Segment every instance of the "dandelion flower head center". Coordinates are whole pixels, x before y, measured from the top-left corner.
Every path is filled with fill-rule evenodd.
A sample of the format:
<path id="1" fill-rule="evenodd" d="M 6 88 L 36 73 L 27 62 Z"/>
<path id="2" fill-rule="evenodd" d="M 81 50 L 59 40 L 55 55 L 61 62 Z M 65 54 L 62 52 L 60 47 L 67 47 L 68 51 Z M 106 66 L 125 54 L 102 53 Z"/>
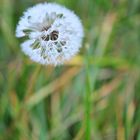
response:
<path id="1" fill-rule="evenodd" d="M 41 48 L 43 57 L 45 57 L 45 47 L 42 46 L 44 45 L 40 45 L 44 43 L 45 45 L 49 47 L 50 51 L 54 48 L 55 49 L 60 53 L 62 51 L 62 47 L 64 47 L 66 45 L 67 39 L 63 37 L 59 37 L 59 31 L 63 26 L 64 18 L 63 14 L 56 14 L 55 12 L 49 13 L 51 14 L 46 13 L 44 18 L 42 22 L 40 23 L 33 23 L 32 20 L 31 16 L 28 16 L 28 22 L 29 22 L 31 26 L 30 25 L 29 29 L 24 30 L 25 35 L 28 36 L 33 39 L 36 39 L 35 43 L 32 44 L 33 49 L 36 49 Z M 37 32 L 36 33 L 39 35 L 35 37 L 29 36 L 33 33 Z M 65 32 L 68 33 L 66 30 Z M 64 27 L 63 30 L 65 29 Z M 62 23 L 61 21 L 62 19 Z M 64 30 L 63 33 L 64 34 Z"/>

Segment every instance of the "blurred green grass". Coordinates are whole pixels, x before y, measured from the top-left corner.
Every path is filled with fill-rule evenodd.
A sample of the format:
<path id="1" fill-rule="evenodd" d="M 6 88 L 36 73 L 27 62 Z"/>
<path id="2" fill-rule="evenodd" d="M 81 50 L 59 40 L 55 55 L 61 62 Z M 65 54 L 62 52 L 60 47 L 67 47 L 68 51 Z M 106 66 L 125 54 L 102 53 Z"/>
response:
<path id="1" fill-rule="evenodd" d="M 15 38 L 15 27 L 23 11 L 27 8 L 39 2 L 45 2 L 42 0 L 1 0 L 0 3 L 0 74 L 0 140 L 140 140 L 140 68 L 139 70 L 140 62 L 140 1 L 138 0 L 63 0 L 48 0 L 48 2 L 56 2 L 65 6 L 73 10 L 81 19 L 84 26 L 85 36 L 82 49 L 76 57 L 62 66 L 53 67 L 49 66 L 42 66 L 29 60 L 29 58 L 22 53 L 19 46 L 20 42 L 19 40 Z"/>

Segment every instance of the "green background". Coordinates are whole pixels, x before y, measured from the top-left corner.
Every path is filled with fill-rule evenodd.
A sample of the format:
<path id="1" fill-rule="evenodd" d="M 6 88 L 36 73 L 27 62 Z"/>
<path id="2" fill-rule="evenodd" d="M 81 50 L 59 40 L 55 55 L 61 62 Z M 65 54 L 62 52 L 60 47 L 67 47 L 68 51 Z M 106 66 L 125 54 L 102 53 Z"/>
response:
<path id="1" fill-rule="evenodd" d="M 85 36 L 82 47 L 79 54 L 75 58 L 61 66 L 45 66 L 32 62 L 28 57 L 24 55 L 20 48 L 21 41 L 15 37 L 15 31 L 16 25 L 23 12 L 29 7 L 44 1 L 42 0 L 0 0 L 0 86 L 0 140 L 140 140 L 140 0 L 48 0 L 48 2 L 56 2 L 63 5 L 72 10 L 80 17 L 84 27 Z"/>

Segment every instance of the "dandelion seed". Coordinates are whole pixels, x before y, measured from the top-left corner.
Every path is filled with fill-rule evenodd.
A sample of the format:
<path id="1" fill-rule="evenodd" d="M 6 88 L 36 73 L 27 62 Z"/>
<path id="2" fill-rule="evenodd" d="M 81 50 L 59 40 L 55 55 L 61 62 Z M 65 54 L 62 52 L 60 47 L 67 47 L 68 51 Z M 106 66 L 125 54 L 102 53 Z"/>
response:
<path id="1" fill-rule="evenodd" d="M 21 44 L 21 47 L 24 53 L 29 56 L 32 60 L 42 64 L 50 64 L 54 65 L 61 64 L 67 60 L 71 59 L 73 56 L 77 54 L 81 45 L 84 34 L 83 32 L 83 28 L 79 18 L 71 11 L 62 6 L 59 5 L 54 3 L 45 3 L 41 4 L 37 4 L 36 6 L 30 8 L 25 11 L 18 24 L 16 30 L 16 36 L 19 37 L 25 37 L 29 39 L 27 40 Z"/>

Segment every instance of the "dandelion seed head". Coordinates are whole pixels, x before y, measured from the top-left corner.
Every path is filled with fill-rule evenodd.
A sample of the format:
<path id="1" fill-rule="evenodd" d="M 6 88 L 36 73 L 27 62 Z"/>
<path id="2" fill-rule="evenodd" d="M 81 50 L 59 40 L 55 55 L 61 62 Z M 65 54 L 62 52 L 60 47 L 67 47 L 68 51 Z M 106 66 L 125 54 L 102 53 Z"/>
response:
<path id="1" fill-rule="evenodd" d="M 80 47 L 81 47 L 83 36 L 84 36 L 83 29 L 80 19 L 71 11 L 62 6 L 59 5 L 54 3 L 41 3 L 43 4 L 38 4 L 28 9 L 24 12 L 23 17 L 21 17 L 16 29 L 16 36 L 24 38 L 24 37 L 28 38 L 26 41 L 21 44 L 21 47 L 24 53 L 30 57 L 33 61 L 43 64 L 49 64 L 54 65 L 61 64 L 70 59 L 75 55 L 78 53 Z"/>

